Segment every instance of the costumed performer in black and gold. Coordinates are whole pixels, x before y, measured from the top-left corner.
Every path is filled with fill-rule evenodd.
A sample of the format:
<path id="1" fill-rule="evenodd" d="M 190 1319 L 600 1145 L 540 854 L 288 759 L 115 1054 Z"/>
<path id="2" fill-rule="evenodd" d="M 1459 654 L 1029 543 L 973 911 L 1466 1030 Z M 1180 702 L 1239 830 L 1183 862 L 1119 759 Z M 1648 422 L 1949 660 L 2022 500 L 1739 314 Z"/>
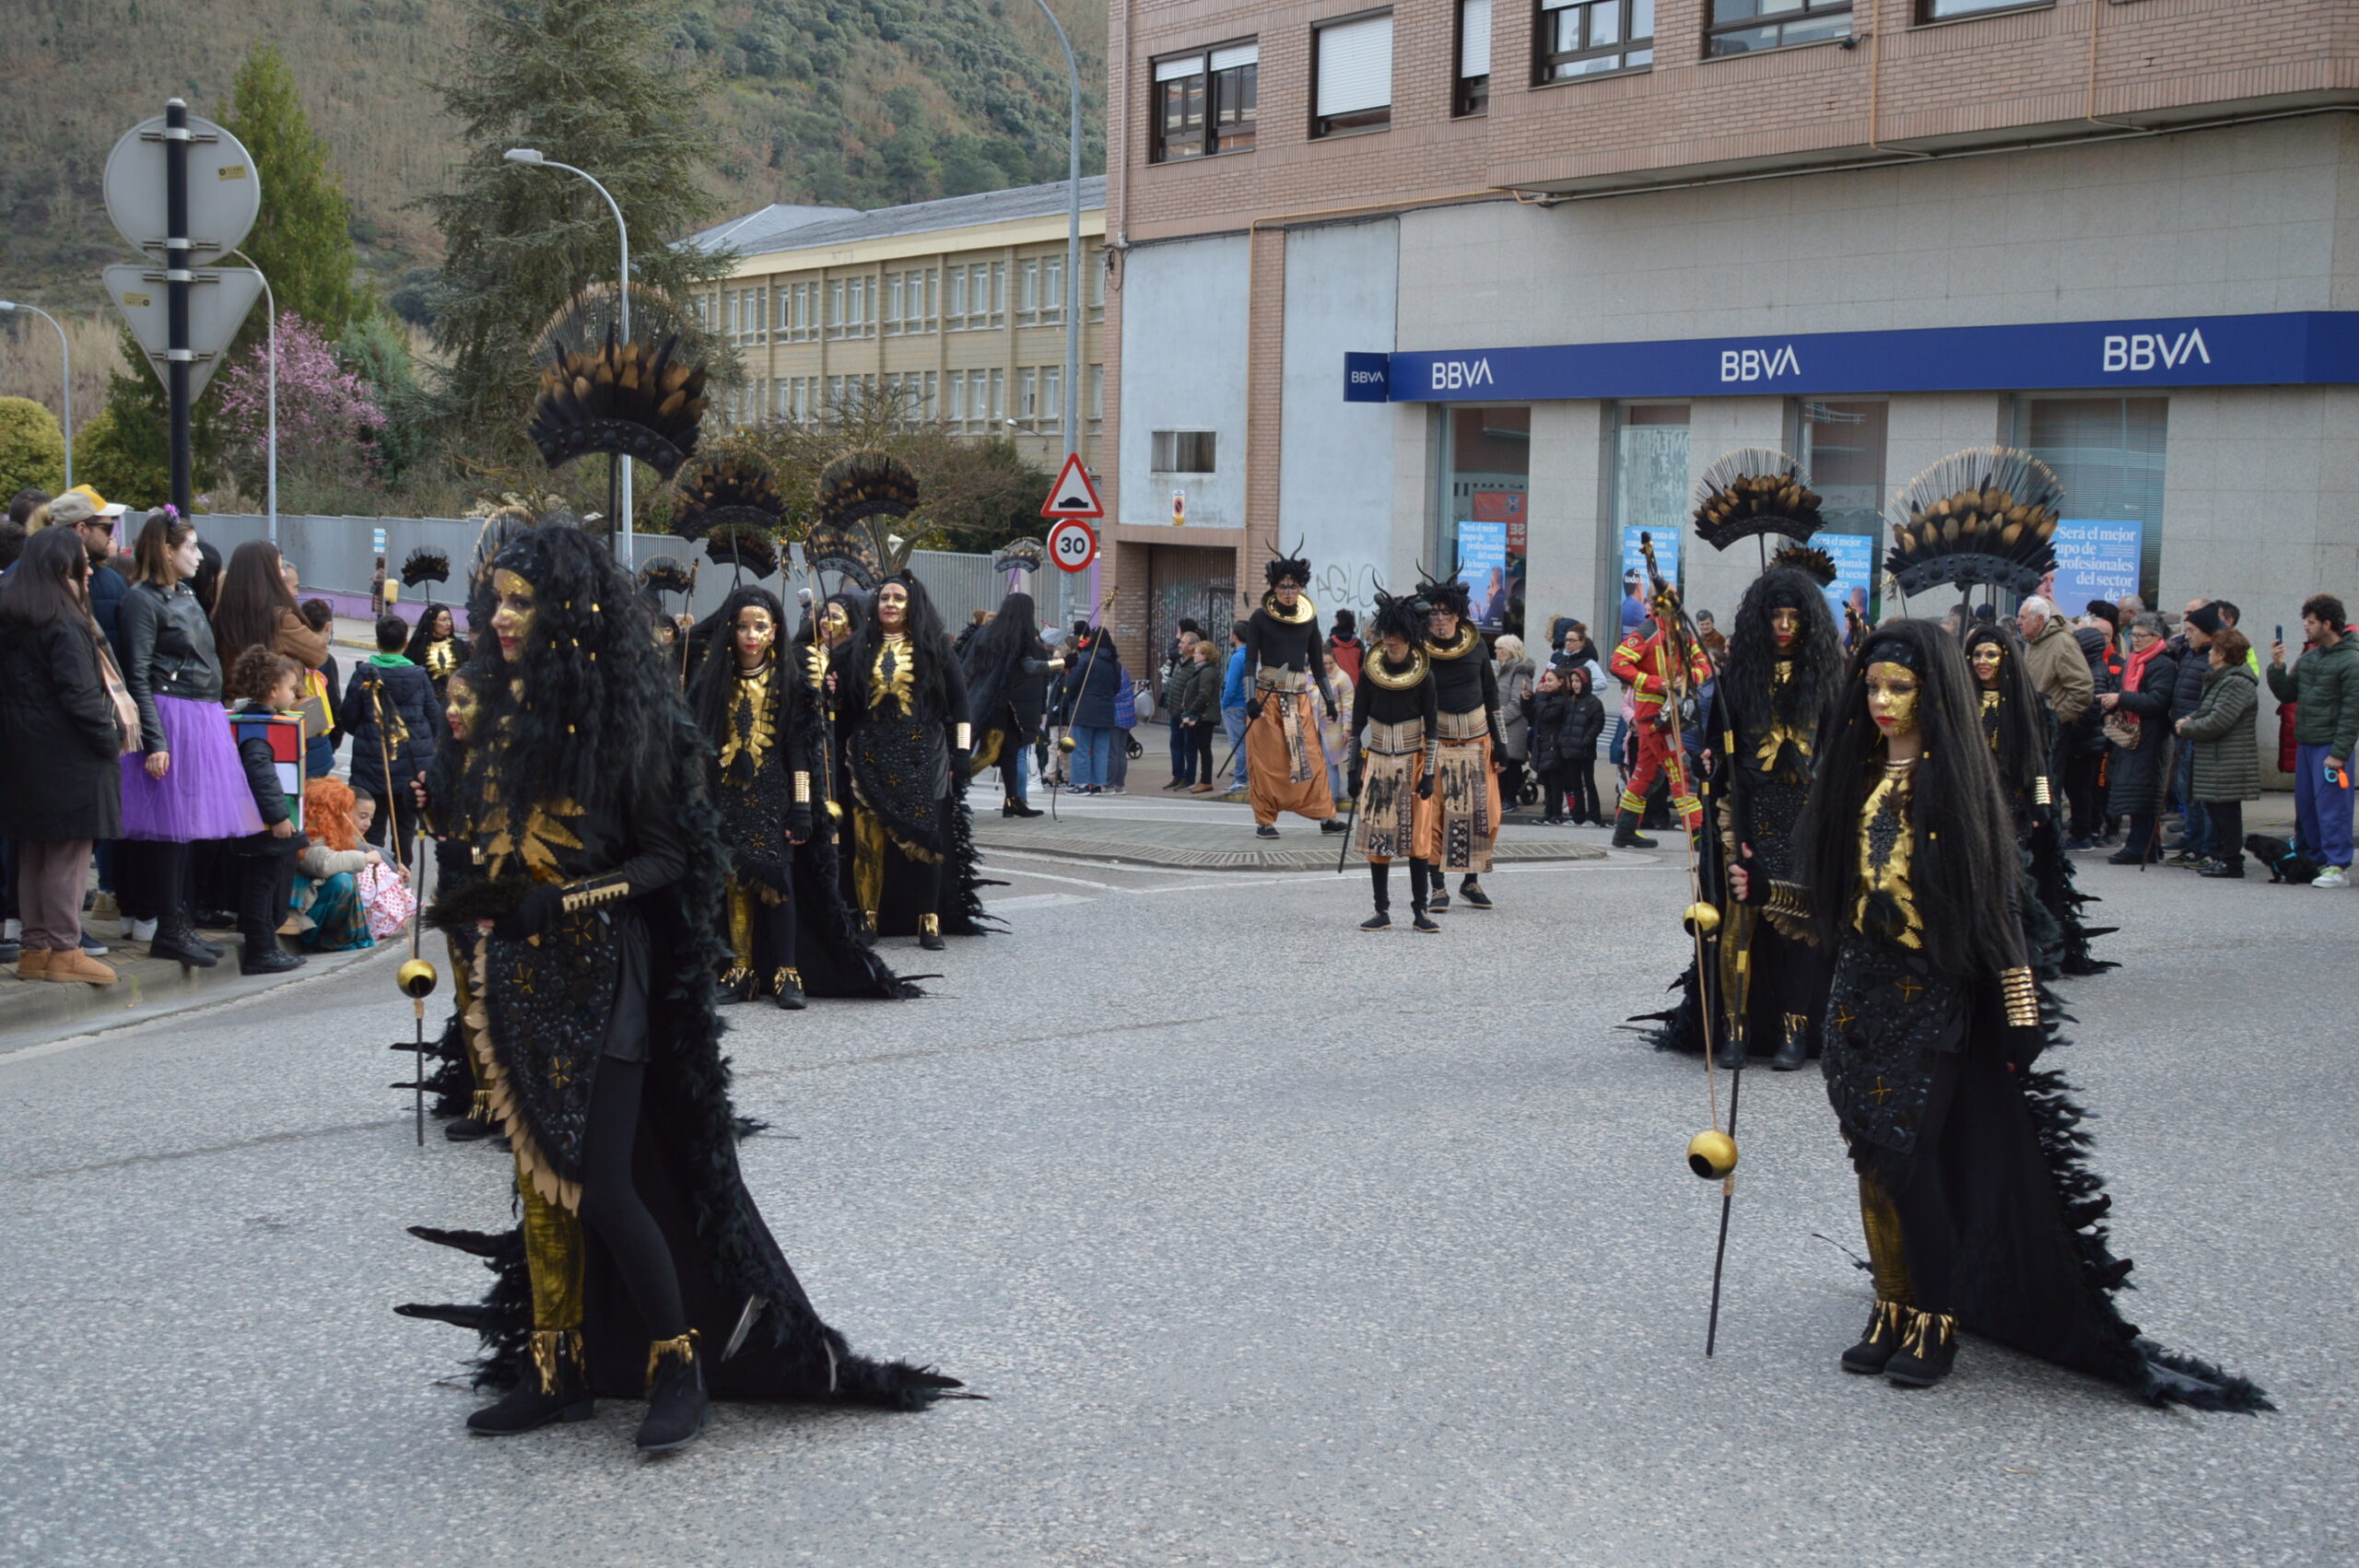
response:
<path id="1" fill-rule="evenodd" d="M 1395 598 L 1378 591 L 1370 624 L 1371 643 L 1356 692 L 1350 731 L 1354 749 L 1350 770 L 1350 790 L 1357 804 L 1354 826 L 1355 843 L 1370 865 L 1374 914 L 1359 928 L 1367 931 L 1391 930 L 1389 875 L 1392 860 L 1408 857 L 1413 930 L 1429 934 L 1441 930 L 1426 910 L 1430 888 L 1438 883 L 1430 864 L 1415 852 L 1417 804 L 1433 794 L 1440 720 L 1430 660 L 1422 645 L 1425 603 L 1414 598 Z"/>
<path id="2" fill-rule="evenodd" d="M 466 1039 L 464 1018 L 474 998 L 470 966 L 474 947 L 472 932 L 446 933 L 453 1010 L 437 1048 L 440 1062 L 425 1085 L 435 1095 L 434 1115 L 446 1118 L 443 1136 L 455 1143 L 498 1136 L 499 1129 L 491 1110 L 487 1082 Z M 488 664 L 474 663 L 453 671 L 446 682 L 444 715 L 449 739 L 438 747 L 424 785 L 426 802 L 456 802 L 481 714 L 481 693 L 494 677 Z M 472 840 L 458 824 L 446 825 L 441 811 L 428 808 L 423 818 L 433 839 L 434 896 L 447 899 L 478 878 Z"/>
<path id="3" fill-rule="evenodd" d="M 1476 878 L 1490 870 L 1501 817 L 1501 793 L 1493 758 L 1502 751 L 1496 676 L 1486 648 L 1470 616 L 1470 590 L 1462 580 L 1422 581 L 1419 596 L 1428 607 L 1423 649 L 1430 662 L 1438 711 L 1435 788 L 1416 803 L 1415 854 L 1428 863 L 1431 884 L 1426 911 L 1437 914 L 1449 910 L 1448 873 L 1460 873 L 1459 895 L 1472 907 L 1487 911 L 1495 906 Z"/>
<path id="4" fill-rule="evenodd" d="M 808 664 L 780 656 L 784 611 L 775 596 L 762 588 L 735 589 L 722 605 L 690 696 L 698 726 L 709 746 L 708 777 L 731 867 L 724 898 L 731 958 L 717 998 L 723 1005 L 767 994 L 781 1009 L 800 1010 L 808 995 L 898 997 L 914 994 L 873 952 L 837 884 L 827 799 L 824 720 L 811 691 Z"/>
<path id="5" fill-rule="evenodd" d="M 1244 735 L 1249 792 L 1259 837 L 1277 838 L 1276 816 L 1288 811 L 1318 822 L 1324 832 L 1344 833 L 1346 825 L 1337 817 L 1320 743 L 1314 699 L 1323 702 L 1329 719 L 1336 715 L 1336 704 L 1327 686 L 1317 608 L 1304 591 L 1311 572 L 1307 558 L 1279 556 L 1265 565 L 1266 590 L 1260 606 L 1247 620 L 1245 673 L 1250 688 Z"/>
<path id="6" fill-rule="evenodd" d="M 456 801 L 430 802 L 445 822 L 465 824 L 482 879 L 435 907 L 437 924 L 475 941 L 469 1036 L 487 1076 L 492 1108 L 514 1150 L 523 1223 L 514 1235 L 420 1232 L 490 1258 L 500 1276 L 482 1306 L 403 1308 L 477 1327 L 489 1349 L 478 1380 L 509 1390 L 468 1420 L 471 1430 L 496 1436 L 591 1415 L 595 1396 L 648 1398 L 638 1445 L 655 1452 L 690 1442 L 703 1428 L 710 1397 L 841 1399 L 918 1408 L 955 1384 L 913 1367 L 859 1359 L 813 1309 L 743 1182 L 710 977 L 725 952 L 718 937 L 725 856 L 702 773 L 697 731 L 654 645 L 636 588 L 602 545 L 573 527 L 544 524 L 512 540 L 494 562 L 496 669 Z"/>
<path id="7" fill-rule="evenodd" d="M 2112 928 L 2089 928 L 2081 916 L 2081 905 L 2094 900 L 2078 891 L 2071 859 L 2064 852 L 2057 786 L 2048 773 L 2056 728 L 2051 711 L 2032 681 L 2020 639 L 2010 626 L 1984 624 L 1968 630 L 1963 645 L 1978 690 L 1982 730 L 1990 746 L 2010 810 L 2029 895 L 2023 907 L 2033 968 L 2043 981 L 2102 972 L 2115 964 L 2091 956 L 2091 940 Z"/>
<path id="8" fill-rule="evenodd" d="M 438 699 L 447 702 L 446 685 L 452 673 L 471 659 L 469 639 L 457 633 L 453 610 L 428 597 L 404 652 L 412 663 L 425 670 Z M 405 586 L 414 588 L 425 581 L 446 582 L 449 572 L 448 553 L 437 548 L 423 546 L 413 550 L 404 561 L 401 576 Z"/>
<path id="9" fill-rule="evenodd" d="M 1046 710 L 1049 677 L 1065 669 L 1064 661 L 1051 657 L 1039 632 L 1034 601 L 1028 593 L 1008 592 L 988 624 L 970 641 L 961 661 L 969 699 L 974 744 L 971 765 L 975 774 L 996 765 L 1003 783 L 1003 816 L 1036 817 L 1044 813 L 1028 804 L 1024 788 L 1026 754 L 1038 739 Z"/>
<path id="10" fill-rule="evenodd" d="M 1821 745 L 1820 775 L 1802 817 L 1799 884 L 1754 875 L 1743 859 L 1729 873 L 1737 896 L 1803 919 L 1835 954 L 1821 1067 L 1858 1178 L 1876 1298 L 1865 1333 L 1840 1359 L 1844 1369 L 1910 1387 L 1931 1387 L 1952 1372 L 1962 1330 L 2126 1386 L 2149 1400 L 2247 1411 L 2269 1407 L 2251 1383 L 2142 1340 L 2114 1302 L 2130 1263 L 2111 1254 L 2101 1221 L 2111 1201 L 2085 1157 L 2084 1113 L 2062 1075 L 2035 1066 L 2054 1028 L 2025 955 L 2010 823 L 1958 641 L 1937 622 L 1900 619 L 1864 637 Z"/>
<path id="11" fill-rule="evenodd" d="M 1822 553 L 1800 544 L 1789 547 L 1747 590 L 1733 624 L 1726 661 L 1714 684 L 1704 729 L 1716 755 L 1701 789 L 1708 829 L 1698 839 L 1706 886 L 1717 892 L 1731 857 L 1744 856 L 1755 876 L 1795 882 L 1795 830 L 1811 785 L 1817 731 L 1844 678 L 1844 656 L 1821 580 L 1833 581 L 1834 563 Z M 1805 921 L 1736 905 L 1708 950 L 1717 955 L 1719 1064 L 1734 1069 L 1750 1054 L 1769 1053 L 1773 1071 L 1798 1071 L 1815 1047 L 1827 982 L 1827 952 L 1812 940 Z M 1673 988 L 1681 996 L 1653 1034 L 1656 1047 L 1700 1055 L 1706 1044 L 1693 959 Z"/>

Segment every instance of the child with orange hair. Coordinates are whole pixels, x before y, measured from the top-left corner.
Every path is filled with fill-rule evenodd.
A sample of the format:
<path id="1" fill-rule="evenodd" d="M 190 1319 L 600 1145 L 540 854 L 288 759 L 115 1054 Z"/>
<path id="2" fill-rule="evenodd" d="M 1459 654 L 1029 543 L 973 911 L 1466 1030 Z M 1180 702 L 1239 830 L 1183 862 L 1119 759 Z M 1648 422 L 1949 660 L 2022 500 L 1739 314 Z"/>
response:
<path id="1" fill-rule="evenodd" d="M 334 953 L 373 946 L 359 885 L 361 872 L 371 864 L 386 860 L 383 852 L 364 844 L 355 805 L 362 802 L 346 782 L 331 776 L 310 779 L 304 790 L 304 823 L 309 843 L 297 859 L 298 880 L 293 903 L 301 944 L 307 951 Z"/>

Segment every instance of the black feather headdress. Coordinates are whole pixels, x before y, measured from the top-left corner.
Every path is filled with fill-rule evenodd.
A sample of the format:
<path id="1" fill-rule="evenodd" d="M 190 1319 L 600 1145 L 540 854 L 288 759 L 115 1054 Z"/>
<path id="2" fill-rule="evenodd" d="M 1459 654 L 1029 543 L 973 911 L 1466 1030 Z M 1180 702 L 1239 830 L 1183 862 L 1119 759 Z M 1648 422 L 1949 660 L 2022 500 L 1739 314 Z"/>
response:
<path id="1" fill-rule="evenodd" d="M 2023 596 L 2034 592 L 2056 561 L 2053 539 L 2064 490 L 2048 465 L 2020 451 L 1996 447 L 1966 450 L 1941 459 L 1894 496 L 1884 513 L 1892 542 L 1884 565 L 1905 597 L 1947 583 L 1964 590 L 1978 584 L 1990 584 Z"/>
<path id="2" fill-rule="evenodd" d="M 1717 549 L 1724 549 L 1740 539 L 1771 532 L 1804 542 L 1823 525 L 1822 497 L 1810 489 L 1802 463 L 1775 449 L 1747 448 L 1731 451 L 1716 460 L 1698 479 L 1694 495 L 1693 521 L 1699 535 Z"/>
<path id="3" fill-rule="evenodd" d="M 779 569 L 780 558 L 776 538 L 767 530 L 752 522 L 735 521 L 718 524 L 704 534 L 703 543 L 708 556 L 717 565 L 732 566 L 756 580 L 773 576 Z"/>
<path id="4" fill-rule="evenodd" d="M 644 591 L 655 593 L 688 593 L 694 586 L 694 575 L 688 563 L 675 556 L 656 556 L 641 565 L 637 574 L 639 585 Z"/>
<path id="5" fill-rule="evenodd" d="M 650 464 L 667 480 L 696 449 L 701 416 L 706 407 L 705 371 L 675 358 L 680 339 L 671 335 L 651 351 L 638 340 L 621 344 L 611 327 L 602 346 L 583 351 L 569 350 L 561 338 L 552 344 L 550 364 L 544 369 L 528 431 L 550 468 L 593 451 L 624 455 Z"/>
<path id="6" fill-rule="evenodd" d="M 1047 558 L 1043 540 L 1027 537 L 1012 541 L 1003 546 L 993 562 L 993 572 L 1003 573 L 1017 569 L 1039 572 Z"/>
<path id="7" fill-rule="evenodd" d="M 1822 588 L 1832 586 L 1839 575 L 1839 568 L 1831 555 L 1825 550 L 1798 541 L 1782 547 L 1770 559 L 1770 566 L 1796 570 L 1812 579 Z"/>
<path id="8" fill-rule="evenodd" d="M 426 581 L 447 582 L 450 573 L 450 558 L 447 551 L 434 546 L 420 546 L 412 550 L 405 559 L 400 571 L 400 580 L 405 587 L 414 588 Z"/>
<path id="9" fill-rule="evenodd" d="M 1468 583 L 1457 579 L 1437 579 L 1426 575 L 1421 568 L 1417 599 L 1423 603 L 1426 613 L 1443 612 L 1454 614 L 1462 622 L 1472 618 L 1472 591 Z"/>
<path id="10" fill-rule="evenodd" d="M 724 525 L 748 525 L 767 532 L 775 532 L 787 507 L 768 465 L 756 452 L 734 448 L 700 456 L 683 470 L 675 483 L 677 499 L 669 532 L 683 539 L 701 539 L 709 530 Z"/>
<path id="11" fill-rule="evenodd" d="M 865 579 L 848 565 L 835 567 L 868 586 L 906 570 L 912 540 L 888 531 L 882 520 L 906 518 L 919 507 L 920 490 L 915 475 L 902 459 L 876 449 L 856 449 L 837 456 L 821 474 L 816 487 L 816 520 L 804 544 L 817 566 L 821 556 L 867 566 L 870 575 Z M 867 535 L 864 550 L 857 541 L 862 533 Z"/>
<path id="12" fill-rule="evenodd" d="M 821 521 L 811 526 L 802 541 L 807 568 L 814 572 L 833 572 L 873 592 L 886 575 L 874 534 L 865 524 L 846 528 Z"/>

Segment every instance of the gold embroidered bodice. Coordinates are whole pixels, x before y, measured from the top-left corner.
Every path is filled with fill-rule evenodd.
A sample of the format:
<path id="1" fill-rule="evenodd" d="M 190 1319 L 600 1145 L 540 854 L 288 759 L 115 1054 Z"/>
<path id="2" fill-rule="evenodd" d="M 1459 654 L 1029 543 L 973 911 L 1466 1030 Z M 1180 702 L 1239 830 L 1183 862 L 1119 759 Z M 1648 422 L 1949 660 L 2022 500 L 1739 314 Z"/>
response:
<path id="1" fill-rule="evenodd" d="M 1994 689 L 1980 693 L 1980 710 L 1983 725 L 1989 746 L 1996 753 L 2000 748 L 2000 724 L 1998 717 L 2001 704 L 2001 693 Z"/>
<path id="2" fill-rule="evenodd" d="M 1806 764 L 1812 753 L 1813 736 L 1808 728 L 1792 724 L 1778 715 L 1774 700 L 1770 708 L 1771 716 L 1757 742 L 1754 759 L 1756 769 L 1765 772 L 1774 768 L 1784 747 L 1791 743 L 1797 755 Z M 1793 663 L 1790 659 L 1774 663 L 1771 677 L 1772 692 L 1788 685 L 1792 680 Z"/>
<path id="3" fill-rule="evenodd" d="M 870 673 L 869 705 L 872 709 L 882 709 L 889 703 L 902 718 L 915 715 L 915 671 L 911 641 L 903 634 L 886 633 L 883 638 Z"/>
<path id="4" fill-rule="evenodd" d="M 757 773 L 775 743 L 769 687 L 777 666 L 775 661 L 768 658 L 753 670 L 738 669 L 737 701 L 731 710 L 728 734 L 720 755 L 721 767 L 727 772 L 741 756 L 745 760 L 745 774 Z"/>
<path id="5" fill-rule="evenodd" d="M 425 651 L 425 665 L 430 678 L 438 682 L 445 679 L 458 668 L 456 643 L 454 638 L 442 638 L 428 642 Z"/>
<path id="6" fill-rule="evenodd" d="M 1923 922 L 1914 899 L 1910 878 L 1913 840 L 1909 810 L 1915 762 L 1884 765 L 1861 806 L 1858 855 L 1858 888 L 1850 917 L 1854 929 L 1914 950 L 1923 947 Z"/>

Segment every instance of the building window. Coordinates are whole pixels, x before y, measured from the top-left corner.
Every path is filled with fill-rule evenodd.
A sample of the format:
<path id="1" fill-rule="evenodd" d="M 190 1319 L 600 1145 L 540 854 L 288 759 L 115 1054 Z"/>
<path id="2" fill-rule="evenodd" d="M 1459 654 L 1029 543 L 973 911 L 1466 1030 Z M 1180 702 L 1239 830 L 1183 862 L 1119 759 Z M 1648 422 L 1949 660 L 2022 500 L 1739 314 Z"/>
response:
<path id="1" fill-rule="evenodd" d="M 1016 374 L 1016 392 L 1013 418 L 1019 423 L 1036 422 L 1039 415 L 1038 396 L 1038 373 L 1032 367 L 1020 368 Z"/>
<path id="2" fill-rule="evenodd" d="M 1689 409 L 1685 404 L 1629 404 L 1617 411 L 1613 495 L 1616 565 L 1610 610 L 1602 604 L 1594 639 L 1609 648 L 1645 620 L 1641 532 L 1652 532 L 1660 565 L 1675 587 L 1679 580 L 1678 547 L 1690 515 Z"/>
<path id="3" fill-rule="evenodd" d="M 1044 367 L 1040 372 L 1041 427 L 1049 433 L 1062 433 L 1063 427 L 1062 374 L 1061 366 Z"/>
<path id="4" fill-rule="evenodd" d="M 2119 591 L 2092 591 L 2086 584 L 2127 575 L 2127 561 L 2134 550 L 2137 590 L 2152 605 L 2160 581 L 2167 401 L 2166 397 L 2026 397 L 2016 402 L 2013 444 L 2046 462 L 2061 481 L 2067 499 L 2057 531 L 2060 607 L 2069 614 L 2080 614 L 2090 598 L 2119 598 Z"/>
<path id="5" fill-rule="evenodd" d="M 1258 92 L 1258 43 L 1247 41 L 1156 61 L 1153 67 L 1151 162 L 1166 162 L 1248 149 L 1253 146 Z"/>
<path id="6" fill-rule="evenodd" d="M 1065 299 L 1065 258 L 1060 255 L 1047 258 L 1042 262 L 1042 275 L 1039 321 L 1045 324 L 1053 324 L 1063 321 Z"/>
<path id="7" fill-rule="evenodd" d="M 1706 50 L 1712 56 L 1725 56 L 1832 41 L 1850 35 L 1852 0 L 1711 0 Z"/>
<path id="8" fill-rule="evenodd" d="M 1038 321 L 1039 311 L 1040 262 L 1037 259 L 1030 259 L 1016 263 L 1016 311 L 1019 324 L 1032 324 Z"/>
<path id="9" fill-rule="evenodd" d="M 1008 293 L 1007 266 L 1003 263 L 992 263 L 990 271 L 989 325 L 995 327 L 1004 325 Z"/>
<path id="10" fill-rule="evenodd" d="M 1459 0 L 1458 60 L 1452 113 L 1460 117 L 1485 112 L 1489 96 L 1492 0 Z"/>
<path id="11" fill-rule="evenodd" d="M 2048 7 L 2054 0 L 1918 0 L 1918 18 L 1920 22 L 1933 22 L 1998 12 Z"/>
<path id="12" fill-rule="evenodd" d="M 1535 81 L 1542 83 L 1649 67 L 1653 61 L 1654 0 L 1543 0 L 1535 45 Z"/>
<path id="13" fill-rule="evenodd" d="M 1314 137 L 1387 127 L 1390 123 L 1392 66 L 1392 18 L 1390 11 L 1318 27 L 1313 31 L 1314 76 L 1312 134 Z"/>
<path id="14" fill-rule="evenodd" d="M 967 268 L 961 265 L 947 268 L 945 298 L 943 309 L 945 330 L 963 329 L 966 309 Z"/>
<path id="15" fill-rule="evenodd" d="M 1215 472 L 1215 432 L 1205 430 L 1162 430 L 1152 432 L 1151 469 L 1156 474 L 1210 474 Z"/>
<path id="16" fill-rule="evenodd" d="M 1796 406 L 1797 449 L 1821 500 L 1825 524 L 1811 542 L 1835 557 L 1839 576 L 1826 591 L 1839 627 L 1844 625 L 1844 605 L 1848 603 L 1871 626 L 1881 616 L 1882 507 L 1885 496 L 1888 405 L 1884 402 L 1803 399 Z"/>
<path id="17" fill-rule="evenodd" d="M 937 371 L 923 372 L 921 415 L 926 422 L 933 422 L 939 417 Z"/>
<path id="18" fill-rule="evenodd" d="M 1097 434 L 1100 428 L 1104 412 L 1104 368 L 1101 363 L 1088 367 L 1088 400 L 1086 415 L 1090 433 Z"/>
<path id="19" fill-rule="evenodd" d="M 1521 631 L 1527 555 L 1527 515 L 1531 449 L 1531 410 L 1527 407 L 1455 406 L 1445 411 L 1446 477 L 1438 553 L 1458 580 L 1467 583 L 1475 621 L 1486 632 Z"/>
<path id="20" fill-rule="evenodd" d="M 1101 247 L 1084 252 L 1083 266 L 1087 279 L 1086 299 L 1088 308 L 1087 319 L 1092 322 L 1103 321 L 1106 280 L 1105 252 Z"/>
<path id="21" fill-rule="evenodd" d="M 988 418 L 992 427 L 998 427 L 1005 417 L 1005 371 L 994 368 L 989 373 L 989 401 Z"/>
<path id="22" fill-rule="evenodd" d="M 869 313 L 869 278 L 857 276 L 850 281 L 850 315 L 847 326 L 847 335 L 853 336 L 874 335 L 874 331 Z"/>

